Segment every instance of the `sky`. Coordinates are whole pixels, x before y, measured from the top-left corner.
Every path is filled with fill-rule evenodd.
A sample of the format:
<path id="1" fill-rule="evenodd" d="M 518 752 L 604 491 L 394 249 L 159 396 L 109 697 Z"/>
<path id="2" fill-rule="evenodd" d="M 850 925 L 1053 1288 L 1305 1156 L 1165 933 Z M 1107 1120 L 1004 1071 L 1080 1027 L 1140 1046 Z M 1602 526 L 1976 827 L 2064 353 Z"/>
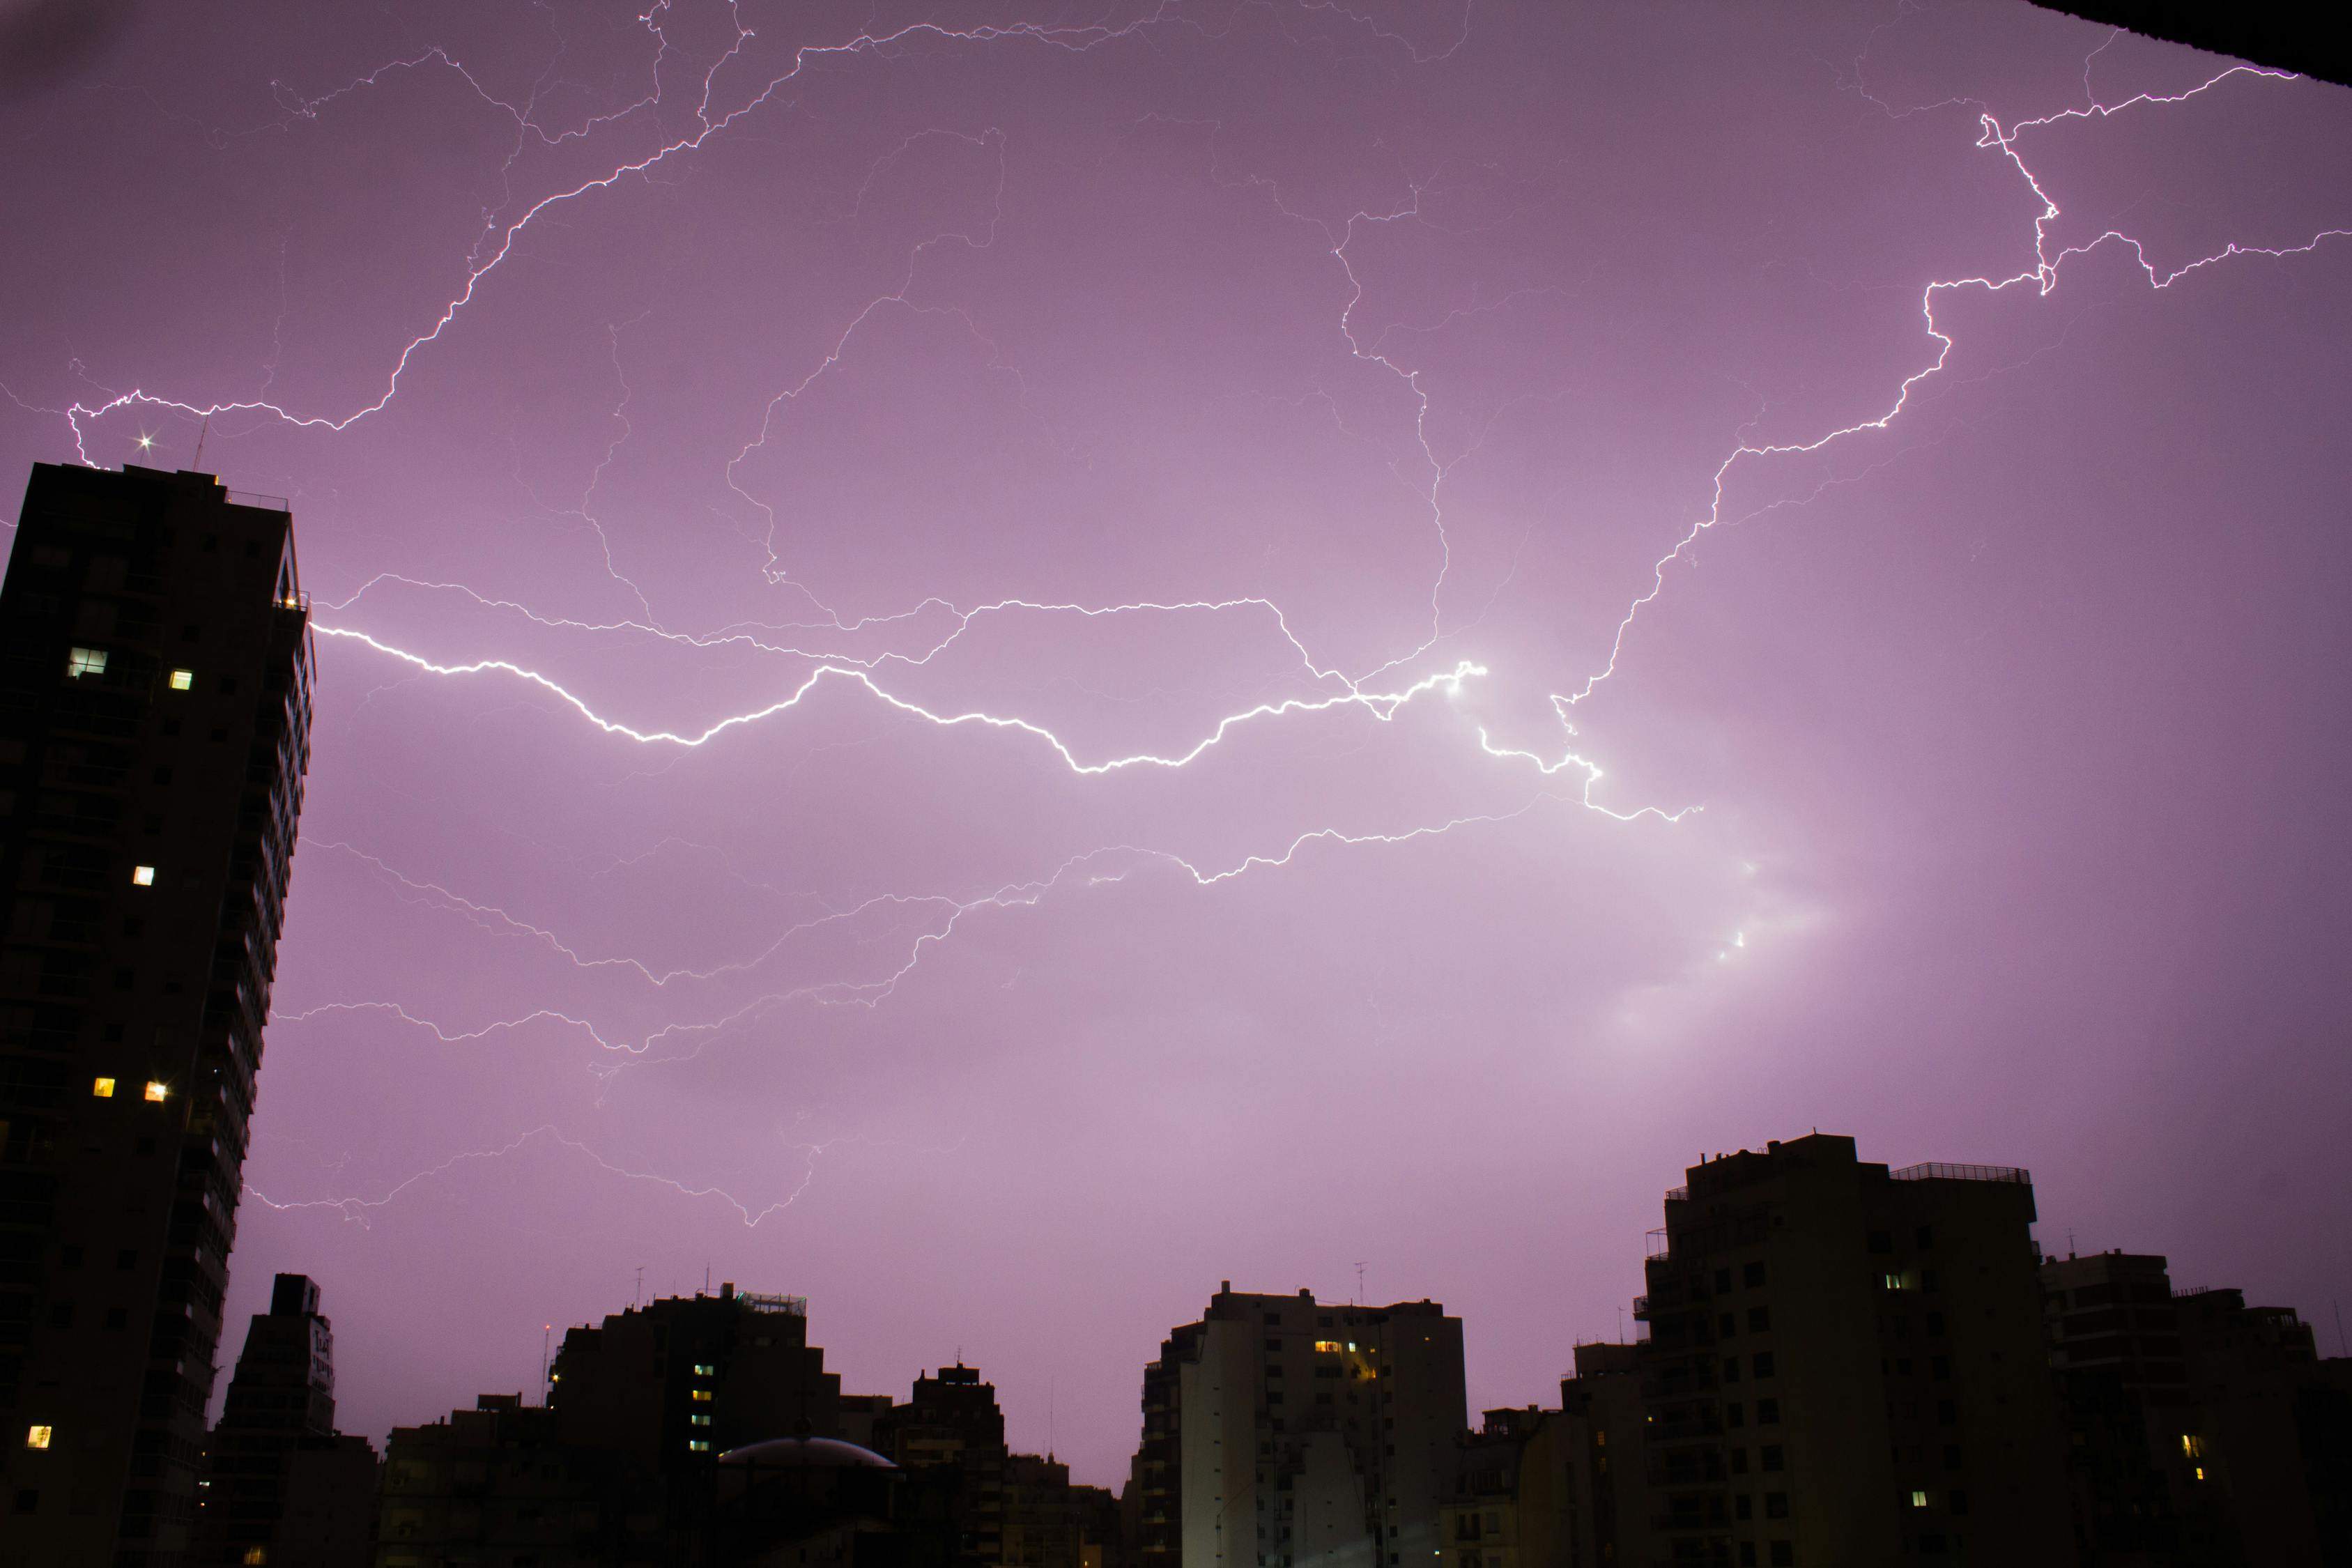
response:
<path id="1" fill-rule="evenodd" d="M 1575 1342 L 1619 1336 L 1662 1194 L 1700 1155 L 1835 1131 L 1872 1160 L 2027 1166 L 2045 1247 L 2165 1252 L 2177 1279 L 2301 1310 L 2333 1352 L 2352 1275 L 2352 998 L 2345 342 L 2352 324 L 2352 95 L 2009 3 L 1584 6 L 1339 0 L 108 5 L 8 0 L 0 90 L 0 473 L 45 460 L 198 468 L 290 503 L 319 646 L 314 748 L 236 1242 L 224 1366 L 278 1269 L 314 1276 L 337 1330 L 341 1424 L 373 1436 L 538 1382 L 544 1333 L 706 1282 L 800 1295 L 845 1389 L 886 1393 L 960 1357 L 996 1383 L 1012 1439 L 1115 1485 L 1136 1442 L 1141 1367 L 1217 1288 L 1442 1302 L 1465 1319 L 1472 1407 L 1552 1401 Z"/>

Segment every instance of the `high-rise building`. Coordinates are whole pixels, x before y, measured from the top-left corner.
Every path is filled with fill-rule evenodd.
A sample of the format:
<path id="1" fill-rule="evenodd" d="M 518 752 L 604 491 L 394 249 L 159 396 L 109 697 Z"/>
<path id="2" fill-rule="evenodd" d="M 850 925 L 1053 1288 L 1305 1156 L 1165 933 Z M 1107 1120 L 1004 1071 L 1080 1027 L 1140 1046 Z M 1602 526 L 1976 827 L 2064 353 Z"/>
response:
<path id="1" fill-rule="evenodd" d="M 1144 1374 L 1144 1435 L 1134 1479 L 1140 1486 L 1139 1561 L 1148 1568 L 1417 1568 L 1439 1553 L 1442 1509 L 1454 1484 L 1455 1445 L 1466 1424 L 1461 1321 L 1427 1300 L 1376 1308 L 1320 1303 L 1306 1289 L 1294 1296 L 1236 1294 L 1225 1281 L 1200 1321 L 1175 1329 Z"/>
<path id="2" fill-rule="evenodd" d="M 1664 1530 L 1655 1556 L 1748 1568 L 1878 1568 L 1896 1564 L 2071 1564 L 2074 1555 L 2046 1353 L 2030 1177 L 2014 1168 L 1926 1164 L 1897 1170 L 1857 1161 L 1853 1139 L 1818 1134 L 1701 1163 L 1664 1201 L 1665 1226 L 1646 1263 L 1648 1291 L 1635 1312 L 1652 1330 L 1643 1351 L 1651 1480 Z"/>
<path id="3" fill-rule="evenodd" d="M 229 493 L 205 475 L 36 465 L 25 497 L 0 601 L 0 1560 L 35 1567 L 179 1562 L 189 1548 L 231 1242 L 309 745 L 312 652 L 285 502 Z"/>
<path id="4" fill-rule="evenodd" d="M 280 1273 L 275 1278 L 269 1310 L 254 1316 L 211 1436 L 199 1521 L 198 1568 L 262 1563 L 273 1568 L 365 1568 L 373 1558 L 376 1468 L 375 1452 L 365 1438 L 335 1432 L 332 1326 L 320 1312 L 319 1286 L 304 1276 Z"/>

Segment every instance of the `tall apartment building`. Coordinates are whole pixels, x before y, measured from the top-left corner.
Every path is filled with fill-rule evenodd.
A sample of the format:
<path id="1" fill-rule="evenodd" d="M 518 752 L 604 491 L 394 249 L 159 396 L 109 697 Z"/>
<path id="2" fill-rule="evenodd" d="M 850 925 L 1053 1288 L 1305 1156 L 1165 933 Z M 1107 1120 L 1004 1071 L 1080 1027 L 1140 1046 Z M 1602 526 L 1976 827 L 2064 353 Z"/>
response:
<path id="1" fill-rule="evenodd" d="M 1657 1557 L 1749 1568 L 1886 1568 L 1889 1564 L 2071 1564 L 2074 1554 L 2042 1331 L 2032 1184 L 2022 1170 L 1930 1164 L 1897 1170 L 1857 1161 L 1853 1139 L 1818 1134 L 1701 1163 L 1665 1199 L 1663 1243 L 1646 1260 L 1648 1292 L 1635 1310 L 1652 1331 L 1643 1354 Z"/>
<path id="2" fill-rule="evenodd" d="M 26 490 L 0 601 L 0 1560 L 34 1567 L 180 1562 L 189 1547 L 231 1242 L 308 751 L 313 658 L 285 503 L 230 494 L 205 475 L 36 465 Z"/>
<path id="3" fill-rule="evenodd" d="M 303 1275 L 276 1275 L 269 1310 L 254 1315 L 210 1441 L 198 1528 L 197 1568 L 263 1563 L 272 1568 L 364 1568 L 373 1561 L 377 1457 L 365 1437 L 338 1435 L 335 1425 L 332 1326 L 320 1311 L 319 1286 Z"/>
<path id="4" fill-rule="evenodd" d="M 1144 1436 L 1134 1479 L 1139 1489 L 1138 1560 L 1152 1568 L 1420 1568 L 1441 1552 L 1441 1516 L 1455 1476 L 1454 1447 L 1466 1424 L 1461 1321 L 1430 1300 L 1372 1308 L 1320 1303 L 1306 1289 L 1294 1296 L 1236 1294 L 1225 1281 L 1200 1321 L 1175 1329 L 1144 1373 Z"/>

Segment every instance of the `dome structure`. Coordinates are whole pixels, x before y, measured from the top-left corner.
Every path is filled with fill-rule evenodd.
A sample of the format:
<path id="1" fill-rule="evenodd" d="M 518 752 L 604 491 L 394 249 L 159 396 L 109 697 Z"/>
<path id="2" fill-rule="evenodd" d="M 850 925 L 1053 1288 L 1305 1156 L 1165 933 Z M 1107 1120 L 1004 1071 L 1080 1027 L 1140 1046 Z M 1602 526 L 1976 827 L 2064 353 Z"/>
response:
<path id="1" fill-rule="evenodd" d="M 733 1448 L 719 1456 L 719 1464 L 756 1468 L 762 1470 L 790 1468 L 898 1469 L 894 1462 L 871 1450 L 840 1439 L 814 1436 L 795 1436 L 769 1439 Z"/>

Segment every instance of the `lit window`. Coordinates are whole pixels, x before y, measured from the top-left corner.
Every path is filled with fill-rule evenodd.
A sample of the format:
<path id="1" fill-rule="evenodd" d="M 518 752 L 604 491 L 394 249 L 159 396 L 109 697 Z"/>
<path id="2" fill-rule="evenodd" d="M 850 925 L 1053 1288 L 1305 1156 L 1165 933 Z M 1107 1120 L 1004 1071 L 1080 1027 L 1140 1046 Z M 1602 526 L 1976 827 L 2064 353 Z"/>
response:
<path id="1" fill-rule="evenodd" d="M 172 670 L 170 678 L 170 689 L 176 691 L 186 691 L 193 689 L 194 679 L 194 671 L 183 668 Z"/>
<path id="2" fill-rule="evenodd" d="M 100 1077 L 94 1079 L 92 1094 L 98 1098 L 111 1098 L 114 1092 L 115 1081 L 111 1077 Z"/>
<path id="3" fill-rule="evenodd" d="M 704 1377 L 714 1375 L 715 1372 L 715 1364 L 695 1363 L 693 1367 L 694 1375 Z"/>
<path id="4" fill-rule="evenodd" d="M 2206 1479 L 2206 1473 L 2203 1467 L 2196 1467 L 2193 1471 L 2194 1479 L 2200 1482 Z"/>
<path id="5" fill-rule="evenodd" d="M 1348 1342 L 1346 1347 L 1349 1352 L 1352 1352 L 1357 1351 L 1359 1345 L 1354 1342 Z"/>
<path id="6" fill-rule="evenodd" d="M 708 1439 L 689 1439 L 689 1450 L 697 1452 L 709 1452 L 711 1445 Z"/>
<path id="7" fill-rule="evenodd" d="M 1924 1490 L 1915 1489 L 1910 1494 L 1911 1506 L 1915 1508 L 1924 1508 L 1927 1506 L 1927 1493 Z"/>
<path id="8" fill-rule="evenodd" d="M 268 1563 L 268 1555 L 266 1547 L 257 1545 L 247 1549 L 242 1560 L 246 1565 L 260 1565 Z"/>
<path id="9" fill-rule="evenodd" d="M 706 1413 L 695 1413 L 690 1415 L 690 1424 L 698 1426 L 707 1426 L 711 1425 L 711 1416 Z"/>
<path id="10" fill-rule="evenodd" d="M 76 647 L 69 650 L 68 662 L 66 673 L 68 679 L 78 679 L 87 676 L 100 676 L 105 672 L 108 656 L 104 650 Z"/>
<path id="11" fill-rule="evenodd" d="M 2193 1459 L 2203 1457 L 2204 1448 L 2201 1437 L 2192 1435 L 2183 1435 L 2181 1438 L 2181 1446 L 2185 1457 Z"/>
<path id="12" fill-rule="evenodd" d="M 134 867 L 131 880 L 135 886 L 144 887 L 152 886 L 155 877 L 155 868 L 142 865 Z"/>
<path id="13" fill-rule="evenodd" d="M 1905 1288 L 1902 1275 L 1890 1273 L 1883 1276 L 1885 1288 L 1890 1290 L 1899 1290 Z"/>
<path id="14" fill-rule="evenodd" d="M 170 1090 L 166 1084 L 158 1080 L 148 1080 L 144 1089 L 144 1099 L 150 1102 L 162 1102 L 167 1100 Z"/>
<path id="15" fill-rule="evenodd" d="M 1332 1341 L 1316 1341 L 1313 1347 L 1315 1352 L 1320 1353 L 1336 1353 L 1343 1348 L 1339 1342 Z"/>
<path id="16" fill-rule="evenodd" d="M 26 1445 L 29 1449 L 47 1449 L 51 1446 L 53 1428 L 47 1425 L 35 1425 L 28 1427 Z"/>
<path id="17" fill-rule="evenodd" d="M 706 1403 L 710 1402 L 715 1398 L 712 1391 L 706 1389 L 694 1389 L 691 1394 L 692 1400 L 697 1403 Z"/>

